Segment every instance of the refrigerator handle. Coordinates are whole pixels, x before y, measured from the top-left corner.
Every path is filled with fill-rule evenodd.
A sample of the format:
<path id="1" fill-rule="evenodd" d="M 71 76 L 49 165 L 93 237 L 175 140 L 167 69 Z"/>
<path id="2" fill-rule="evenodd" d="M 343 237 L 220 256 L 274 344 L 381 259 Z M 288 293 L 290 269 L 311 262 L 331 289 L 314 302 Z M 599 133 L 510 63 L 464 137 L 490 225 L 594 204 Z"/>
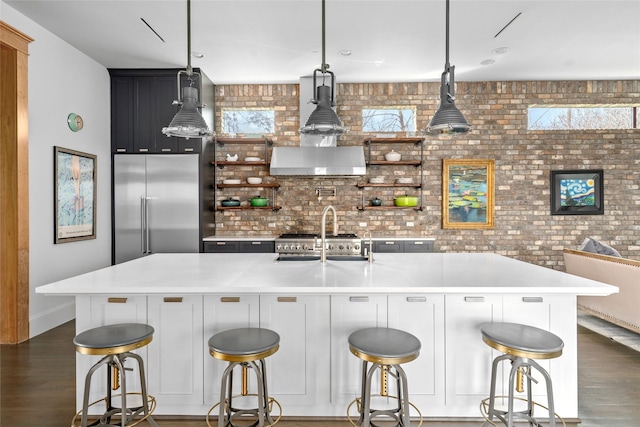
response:
<path id="1" fill-rule="evenodd" d="M 145 241 L 146 249 L 145 254 L 151 254 L 150 241 L 150 237 L 149 216 L 149 203 L 150 197 L 145 197 Z"/>
<path id="2" fill-rule="evenodd" d="M 144 254 L 146 253 L 145 239 L 146 229 L 146 200 L 145 196 L 141 196 L 140 201 L 141 201 L 140 210 L 140 220 L 141 224 L 140 231 L 140 245 L 141 253 Z"/>

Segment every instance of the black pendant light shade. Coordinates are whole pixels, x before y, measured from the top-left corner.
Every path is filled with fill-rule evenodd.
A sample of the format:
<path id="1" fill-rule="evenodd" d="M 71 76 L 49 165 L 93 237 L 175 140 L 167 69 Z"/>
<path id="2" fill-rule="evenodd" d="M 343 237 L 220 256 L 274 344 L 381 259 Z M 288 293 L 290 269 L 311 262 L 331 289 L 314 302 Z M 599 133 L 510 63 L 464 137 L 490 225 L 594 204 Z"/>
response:
<path id="1" fill-rule="evenodd" d="M 192 82 L 199 74 L 192 71 L 191 63 L 190 59 L 191 55 L 191 45 L 190 0 L 187 0 L 187 66 L 186 71 L 179 71 L 177 78 L 178 96 L 181 101 L 174 101 L 174 104 L 180 104 L 181 108 L 172 120 L 168 127 L 162 128 L 162 133 L 169 137 L 196 138 L 200 138 L 206 136 L 211 136 L 215 133 L 209 129 L 198 108 L 202 108 L 202 105 L 198 104 L 198 89 L 190 86 L 182 88 L 182 93 L 180 93 L 181 79 L 181 74 L 186 74 L 188 81 Z"/>
<path id="2" fill-rule="evenodd" d="M 162 131 L 165 135 L 188 138 L 199 138 L 212 135 L 208 128 L 207 124 L 198 110 L 198 90 L 193 87 L 184 87 L 182 90 L 182 106 L 180 110 L 174 117 L 168 127 L 164 127 Z"/>
<path id="3" fill-rule="evenodd" d="M 335 77 L 334 73 L 328 70 L 329 66 L 325 60 L 325 0 L 322 0 L 322 66 L 318 69 L 314 70 L 313 79 L 313 86 L 316 90 L 315 98 L 311 102 L 317 105 L 316 109 L 312 112 L 305 125 L 300 130 L 301 134 L 314 135 L 339 136 L 347 130 L 342 124 L 336 113 L 333 109 L 335 106 L 333 91 L 335 88 Z M 323 79 L 328 75 L 330 78 L 330 86 L 322 85 L 316 87 L 316 73 L 321 73 Z"/>
<path id="4" fill-rule="evenodd" d="M 334 86 L 334 77 L 332 72 L 326 71 L 324 72 L 331 75 L 331 86 L 321 85 L 316 88 L 316 98 L 310 102 L 317 104 L 316 108 L 309 117 L 304 127 L 299 130 L 304 134 L 316 135 L 320 134 L 325 135 L 340 135 L 346 131 L 336 113 L 333 109 L 334 104 L 332 94 L 332 89 Z M 315 72 L 320 70 L 314 70 L 313 86 L 316 87 Z"/>
<path id="5" fill-rule="evenodd" d="M 428 134 L 433 135 L 456 133 L 465 133 L 471 131 L 471 126 L 458 109 L 455 104 L 455 90 L 454 71 L 455 67 L 449 64 L 449 0 L 446 0 L 446 58 L 445 69 L 441 77 L 440 100 L 440 106 L 424 131 Z"/>

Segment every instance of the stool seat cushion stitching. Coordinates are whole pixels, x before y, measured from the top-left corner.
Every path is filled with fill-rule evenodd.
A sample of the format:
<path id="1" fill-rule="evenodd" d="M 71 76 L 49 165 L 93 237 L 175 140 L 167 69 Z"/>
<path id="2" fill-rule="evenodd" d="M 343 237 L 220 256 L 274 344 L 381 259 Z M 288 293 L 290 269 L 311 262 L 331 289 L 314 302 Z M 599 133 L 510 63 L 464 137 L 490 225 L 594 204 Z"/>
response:
<path id="1" fill-rule="evenodd" d="M 404 358 L 419 353 L 421 346 L 420 341 L 413 335 L 404 331 L 390 328 L 366 328 L 354 332 L 349 336 L 348 340 L 350 347 L 362 353 L 381 358 Z"/>
<path id="2" fill-rule="evenodd" d="M 248 355 L 256 353 L 261 353 L 279 345 L 280 337 L 277 333 L 268 329 L 260 328 L 238 328 L 218 333 L 211 337 L 208 342 L 210 350 L 220 353 L 232 355 Z"/>
<path id="3" fill-rule="evenodd" d="M 133 344 L 137 342 L 142 341 L 152 336 L 154 332 L 154 328 L 150 325 L 134 323 L 123 323 L 125 324 L 106 325 L 87 330 L 79 334 L 74 338 L 73 342 L 77 347 L 94 348 L 94 349 L 125 346 Z"/>
<path id="4" fill-rule="evenodd" d="M 534 353 L 550 353 L 557 352 L 563 349 L 564 345 L 563 341 L 559 337 L 552 333 L 542 329 L 532 326 L 513 323 L 488 323 L 481 326 L 481 332 L 484 337 L 500 345 L 517 350 Z"/>

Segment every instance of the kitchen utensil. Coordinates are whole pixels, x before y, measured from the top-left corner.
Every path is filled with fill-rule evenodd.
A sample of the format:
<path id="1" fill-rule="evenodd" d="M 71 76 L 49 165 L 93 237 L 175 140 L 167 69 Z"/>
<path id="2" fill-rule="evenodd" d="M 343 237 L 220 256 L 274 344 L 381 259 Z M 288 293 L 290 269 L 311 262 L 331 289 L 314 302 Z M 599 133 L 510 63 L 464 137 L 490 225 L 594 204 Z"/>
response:
<path id="1" fill-rule="evenodd" d="M 376 197 L 377 198 L 372 199 L 370 202 L 372 206 L 381 206 L 382 204 L 382 200 Z"/>
<path id="2" fill-rule="evenodd" d="M 223 184 L 240 184 L 241 182 L 241 180 L 239 179 L 231 178 L 227 178 L 222 181 Z"/>
<path id="3" fill-rule="evenodd" d="M 269 200 L 270 199 L 259 196 L 258 196 L 251 198 L 250 201 L 251 206 L 256 207 L 263 207 L 268 205 Z"/>
<path id="4" fill-rule="evenodd" d="M 404 196 L 400 196 L 395 198 L 394 202 L 395 206 L 406 207 L 413 207 L 417 206 L 418 202 L 418 197 L 416 196 L 410 196 L 406 195 Z"/>
<path id="5" fill-rule="evenodd" d="M 401 158 L 401 154 L 396 152 L 392 150 L 392 151 L 385 154 L 385 159 L 388 161 L 399 161 Z"/>
<path id="6" fill-rule="evenodd" d="M 262 178 L 258 177 L 248 177 L 247 179 L 247 183 L 250 184 L 261 184 L 262 182 Z"/>
<path id="7" fill-rule="evenodd" d="M 239 200 L 228 197 L 230 198 L 221 201 L 221 205 L 224 207 L 235 207 L 240 206 L 241 202 Z"/>

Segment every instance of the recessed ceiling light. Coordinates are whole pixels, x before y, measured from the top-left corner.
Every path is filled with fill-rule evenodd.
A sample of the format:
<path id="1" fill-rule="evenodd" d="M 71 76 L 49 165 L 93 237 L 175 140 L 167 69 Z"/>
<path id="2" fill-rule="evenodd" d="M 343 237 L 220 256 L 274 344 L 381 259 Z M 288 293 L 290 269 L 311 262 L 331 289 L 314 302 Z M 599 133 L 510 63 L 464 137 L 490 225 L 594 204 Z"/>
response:
<path id="1" fill-rule="evenodd" d="M 343 49 L 339 51 L 340 55 L 344 56 L 348 56 L 352 54 L 352 51 L 348 49 Z"/>
<path id="2" fill-rule="evenodd" d="M 204 57 L 204 53 L 199 52 L 195 51 L 192 51 L 192 56 L 196 58 L 202 58 Z"/>
<path id="3" fill-rule="evenodd" d="M 500 47 L 493 49 L 493 51 L 492 52 L 496 54 L 503 54 L 509 51 L 509 47 Z"/>
<path id="4" fill-rule="evenodd" d="M 481 60 L 481 65 L 491 65 L 495 63 L 496 61 L 492 59 L 487 59 L 482 61 Z"/>

